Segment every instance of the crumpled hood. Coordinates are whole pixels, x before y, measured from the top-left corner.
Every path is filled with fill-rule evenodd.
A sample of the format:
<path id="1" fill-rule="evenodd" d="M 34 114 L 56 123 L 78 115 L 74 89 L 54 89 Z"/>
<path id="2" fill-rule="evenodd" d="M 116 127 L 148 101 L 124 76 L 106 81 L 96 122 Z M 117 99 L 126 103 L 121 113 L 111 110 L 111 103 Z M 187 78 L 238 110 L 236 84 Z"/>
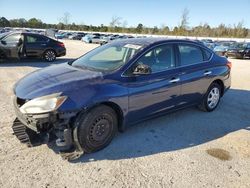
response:
<path id="1" fill-rule="evenodd" d="M 73 67 L 67 63 L 62 64 L 50 66 L 46 68 L 39 70 L 29 74 L 17 82 L 14 88 L 14 92 L 17 97 L 24 99 L 31 99 L 42 96 L 54 93 L 61 92 L 65 92 L 86 86 L 87 84 L 91 84 L 91 80 L 102 80 L 102 73 L 88 70 L 84 70 Z"/>

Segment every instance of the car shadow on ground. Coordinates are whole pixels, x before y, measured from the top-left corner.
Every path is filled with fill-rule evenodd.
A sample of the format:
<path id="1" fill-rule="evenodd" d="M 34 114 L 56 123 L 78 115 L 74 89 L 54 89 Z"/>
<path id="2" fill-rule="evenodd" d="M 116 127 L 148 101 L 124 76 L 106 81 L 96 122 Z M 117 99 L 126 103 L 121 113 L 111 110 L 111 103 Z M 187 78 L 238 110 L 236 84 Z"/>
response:
<path id="1" fill-rule="evenodd" d="M 55 62 L 47 62 L 44 60 L 36 58 L 29 58 L 27 59 L 23 59 L 19 60 L 15 59 L 3 60 L 0 61 L 0 68 L 3 67 L 21 67 L 25 66 L 26 67 L 43 68 L 51 65 L 65 63 L 65 62 L 69 62 L 75 60 L 72 58 L 59 58 L 54 61 Z"/>
<path id="2" fill-rule="evenodd" d="M 146 121 L 135 126 L 128 127 L 124 133 L 119 133 L 108 147 L 98 152 L 90 154 L 85 154 L 80 158 L 71 162 L 75 163 L 88 162 L 102 160 L 117 160 L 135 158 L 147 156 L 165 152 L 169 152 L 196 146 L 217 139 L 235 131 L 242 129 L 250 130 L 250 118 L 249 114 L 250 108 L 250 91 L 233 89 L 230 89 L 222 99 L 220 104 L 214 112 L 209 113 L 200 111 L 195 108 L 186 109 L 154 119 Z"/>

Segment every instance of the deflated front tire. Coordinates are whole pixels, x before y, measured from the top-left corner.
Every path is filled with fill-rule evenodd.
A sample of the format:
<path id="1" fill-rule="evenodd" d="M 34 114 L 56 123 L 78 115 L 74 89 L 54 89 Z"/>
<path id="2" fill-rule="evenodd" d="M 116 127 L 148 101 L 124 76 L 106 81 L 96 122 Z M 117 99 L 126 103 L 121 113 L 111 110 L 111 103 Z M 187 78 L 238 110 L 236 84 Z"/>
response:
<path id="1" fill-rule="evenodd" d="M 118 123 L 116 112 L 113 109 L 108 106 L 104 105 L 100 105 L 92 109 L 86 113 L 80 114 L 75 123 L 78 128 L 78 130 L 77 134 L 80 145 L 82 148 L 84 152 L 91 153 L 100 150 L 104 148 L 111 142 L 117 131 Z"/>

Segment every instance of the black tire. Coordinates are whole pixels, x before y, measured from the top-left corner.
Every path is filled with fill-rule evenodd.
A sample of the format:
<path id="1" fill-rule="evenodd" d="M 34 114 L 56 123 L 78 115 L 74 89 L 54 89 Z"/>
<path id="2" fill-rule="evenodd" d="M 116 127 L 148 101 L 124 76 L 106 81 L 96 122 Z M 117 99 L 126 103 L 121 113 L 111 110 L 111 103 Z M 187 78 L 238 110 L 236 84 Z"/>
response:
<path id="1" fill-rule="evenodd" d="M 48 62 L 52 62 L 56 60 L 56 52 L 53 50 L 46 50 L 44 53 L 43 58 Z"/>
<path id="2" fill-rule="evenodd" d="M 219 104 L 221 96 L 222 90 L 221 86 L 220 85 L 216 83 L 212 83 L 209 87 L 203 99 L 202 103 L 198 106 L 202 111 L 211 112 L 216 109 Z M 214 91 L 218 91 L 219 93 L 219 95 L 215 97 L 214 103 L 217 99 L 217 102 L 213 105 L 211 105 L 211 101 L 210 101 L 212 96 L 211 92 L 213 92 Z"/>
<path id="3" fill-rule="evenodd" d="M 102 149 L 106 147 L 111 142 L 117 131 L 118 124 L 117 115 L 115 111 L 111 108 L 105 105 L 101 105 L 92 109 L 88 112 L 83 114 L 80 114 L 76 121 L 76 126 L 78 126 L 78 130 L 77 134 L 80 146 L 82 147 L 83 151 L 87 153 L 91 153 Z"/>

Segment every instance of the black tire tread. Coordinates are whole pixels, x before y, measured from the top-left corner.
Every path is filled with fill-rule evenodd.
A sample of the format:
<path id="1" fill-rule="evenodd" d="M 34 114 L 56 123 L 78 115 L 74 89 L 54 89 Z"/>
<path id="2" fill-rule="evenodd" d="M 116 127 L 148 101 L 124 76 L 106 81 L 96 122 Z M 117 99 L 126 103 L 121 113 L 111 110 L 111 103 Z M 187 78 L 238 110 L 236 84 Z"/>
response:
<path id="1" fill-rule="evenodd" d="M 102 149 L 106 147 L 112 140 L 116 133 L 118 129 L 118 121 L 116 113 L 111 107 L 104 105 L 100 105 L 91 109 L 86 113 L 79 114 L 79 116 L 76 120 L 76 126 L 78 127 L 78 131 L 77 134 L 80 145 L 84 151 L 84 152 L 89 153 L 91 153 Z M 95 148 L 91 146 L 88 142 L 88 135 L 87 135 L 90 123 L 91 123 L 94 118 L 96 114 L 102 114 L 104 113 L 108 113 L 112 115 L 114 122 L 114 127 L 111 138 L 103 145 L 100 147 Z"/>

